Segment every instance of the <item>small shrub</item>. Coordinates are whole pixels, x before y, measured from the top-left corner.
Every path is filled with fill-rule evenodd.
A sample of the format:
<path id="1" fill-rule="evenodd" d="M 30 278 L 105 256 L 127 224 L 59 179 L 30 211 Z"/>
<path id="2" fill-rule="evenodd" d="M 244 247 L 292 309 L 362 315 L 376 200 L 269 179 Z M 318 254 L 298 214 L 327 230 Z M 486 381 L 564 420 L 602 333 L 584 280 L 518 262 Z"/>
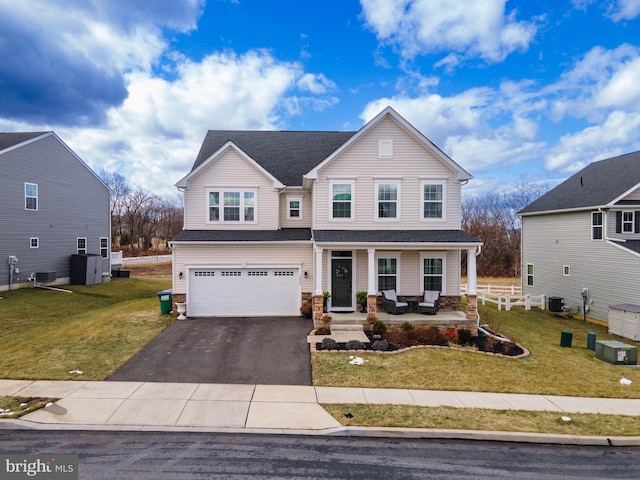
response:
<path id="1" fill-rule="evenodd" d="M 473 336 L 471 330 L 462 328 L 457 330 L 458 336 L 458 343 L 461 345 L 470 345 Z"/>
<path id="2" fill-rule="evenodd" d="M 410 334 L 410 339 L 414 345 L 447 345 L 448 343 L 441 331 L 435 326 L 431 326 L 429 327 L 416 327 Z"/>
<path id="3" fill-rule="evenodd" d="M 334 339 L 330 338 L 324 338 L 321 343 L 323 351 L 324 350 L 336 350 L 338 347 L 337 343 Z"/>
<path id="4" fill-rule="evenodd" d="M 332 316 L 328 314 L 325 313 L 321 318 L 322 322 L 324 322 L 325 326 L 327 326 L 328 327 L 331 322 L 332 318 Z"/>
<path id="5" fill-rule="evenodd" d="M 312 316 L 312 307 L 309 303 L 305 303 L 301 305 L 300 312 L 304 319 L 310 319 Z"/>
<path id="6" fill-rule="evenodd" d="M 407 321 L 405 321 L 401 326 L 401 330 L 405 332 L 410 332 L 414 329 L 414 325 Z"/>
<path id="7" fill-rule="evenodd" d="M 378 320 L 373 323 L 372 328 L 372 333 L 376 335 L 383 335 L 387 330 L 387 328 L 385 324 L 381 321 Z"/>
<path id="8" fill-rule="evenodd" d="M 455 328 L 447 328 L 444 334 L 444 336 L 445 340 L 449 343 L 458 343 L 458 339 L 459 339 L 458 333 Z"/>
<path id="9" fill-rule="evenodd" d="M 371 313 L 369 313 L 366 318 L 368 324 L 372 326 L 377 320 L 377 316 L 375 314 Z"/>
<path id="10" fill-rule="evenodd" d="M 357 340 L 351 340 L 347 342 L 346 341 L 345 348 L 348 350 L 355 350 L 364 349 L 365 345 L 359 341 Z"/>

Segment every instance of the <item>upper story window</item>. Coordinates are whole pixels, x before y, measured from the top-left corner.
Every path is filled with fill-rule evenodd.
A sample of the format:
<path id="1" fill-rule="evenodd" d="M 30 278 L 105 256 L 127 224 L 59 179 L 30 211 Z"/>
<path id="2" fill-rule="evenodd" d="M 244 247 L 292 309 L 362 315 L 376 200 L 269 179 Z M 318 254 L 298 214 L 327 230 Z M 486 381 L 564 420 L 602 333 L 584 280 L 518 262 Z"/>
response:
<path id="1" fill-rule="evenodd" d="M 302 219 L 302 197 L 296 196 L 297 197 L 289 196 L 287 198 L 287 219 L 298 220 Z"/>
<path id="2" fill-rule="evenodd" d="M 444 198 L 445 186 L 443 182 L 422 182 L 422 202 L 423 208 L 422 219 L 444 219 Z"/>
<path id="3" fill-rule="evenodd" d="M 108 238 L 106 237 L 101 237 L 100 240 L 100 248 L 101 256 L 106 259 L 109 255 L 109 251 Z"/>
<path id="4" fill-rule="evenodd" d="M 255 222 L 256 192 L 252 190 L 208 190 L 208 222 Z"/>
<path id="5" fill-rule="evenodd" d="M 601 240 L 603 237 L 603 216 L 602 212 L 592 212 L 592 240 Z"/>
<path id="6" fill-rule="evenodd" d="M 399 219 L 399 191 L 400 187 L 398 182 L 381 182 L 376 184 L 376 216 L 377 219 Z"/>
<path id="7" fill-rule="evenodd" d="M 38 185 L 33 183 L 25 183 L 25 209 L 30 210 L 38 210 Z"/>
<path id="8" fill-rule="evenodd" d="M 331 218 L 336 219 L 352 219 L 354 215 L 353 202 L 354 184 L 345 182 L 343 183 L 336 182 L 331 184 L 331 203 L 332 209 Z"/>
<path id="9" fill-rule="evenodd" d="M 86 237 L 78 237 L 77 240 L 77 254 L 86 254 L 87 252 L 87 241 Z"/>
<path id="10" fill-rule="evenodd" d="M 627 233 L 633 233 L 634 229 L 634 212 L 632 211 L 626 211 L 622 212 L 622 232 Z"/>

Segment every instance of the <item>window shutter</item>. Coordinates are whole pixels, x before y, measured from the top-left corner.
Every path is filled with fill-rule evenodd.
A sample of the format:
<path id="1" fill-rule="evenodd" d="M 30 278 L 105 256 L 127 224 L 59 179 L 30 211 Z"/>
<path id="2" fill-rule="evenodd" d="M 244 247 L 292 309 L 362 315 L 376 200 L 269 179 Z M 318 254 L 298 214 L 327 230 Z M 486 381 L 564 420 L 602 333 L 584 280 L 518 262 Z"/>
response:
<path id="1" fill-rule="evenodd" d="M 622 231 L 622 213 L 621 211 L 617 211 L 616 214 L 616 233 L 621 233 Z"/>
<path id="2" fill-rule="evenodd" d="M 636 233 L 640 233 L 640 211 L 635 211 L 634 214 L 634 232 Z"/>

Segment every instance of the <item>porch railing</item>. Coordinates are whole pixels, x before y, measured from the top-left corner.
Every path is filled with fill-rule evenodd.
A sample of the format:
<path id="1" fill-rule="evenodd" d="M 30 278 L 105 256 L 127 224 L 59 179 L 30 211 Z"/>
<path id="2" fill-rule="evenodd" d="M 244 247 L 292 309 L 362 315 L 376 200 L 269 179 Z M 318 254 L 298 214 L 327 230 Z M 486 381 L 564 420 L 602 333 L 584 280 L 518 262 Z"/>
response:
<path id="1" fill-rule="evenodd" d="M 111 252 L 110 255 L 110 264 L 113 265 L 121 265 L 123 260 L 123 256 L 122 251 L 118 251 L 116 252 Z"/>
<path id="2" fill-rule="evenodd" d="M 538 307 L 544 311 L 546 308 L 546 295 L 542 294 L 536 296 L 528 294 L 524 295 L 516 296 L 502 294 L 488 293 L 483 291 L 478 293 L 478 298 L 484 306 L 487 302 L 497 304 L 499 311 L 504 307 L 505 311 L 510 311 L 513 306 L 524 306 L 525 310 L 531 310 L 532 307 Z"/>
<path id="3" fill-rule="evenodd" d="M 484 292 L 491 294 L 496 294 L 521 295 L 522 291 L 522 287 L 519 285 L 499 285 L 481 284 L 477 284 L 477 293 Z M 466 295 L 468 286 L 465 282 L 461 286 L 461 293 Z"/>

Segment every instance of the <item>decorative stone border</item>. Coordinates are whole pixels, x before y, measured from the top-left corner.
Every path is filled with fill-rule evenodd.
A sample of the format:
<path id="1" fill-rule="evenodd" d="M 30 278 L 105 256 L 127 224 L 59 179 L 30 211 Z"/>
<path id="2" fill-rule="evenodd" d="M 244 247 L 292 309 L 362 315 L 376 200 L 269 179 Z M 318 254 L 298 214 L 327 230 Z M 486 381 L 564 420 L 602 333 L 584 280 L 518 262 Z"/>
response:
<path id="1" fill-rule="evenodd" d="M 381 354 L 392 355 L 406 352 L 411 350 L 420 349 L 430 349 L 453 350 L 486 355 L 510 359 L 521 359 L 530 356 L 530 350 L 515 342 L 513 342 L 523 350 L 523 353 L 517 356 L 510 356 L 499 353 L 487 352 L 481 351 L 454 345 L 443 346 L 437 345 L 419 345 L 407 347 L 393 351 L 354 350 L 317 350 L 315 342 L 309 344 L 311 354 L 312 353 L 324 353 L 363 354 Z M 315 335 L 316 329 L 310 331 L 310 335 Z"/>

